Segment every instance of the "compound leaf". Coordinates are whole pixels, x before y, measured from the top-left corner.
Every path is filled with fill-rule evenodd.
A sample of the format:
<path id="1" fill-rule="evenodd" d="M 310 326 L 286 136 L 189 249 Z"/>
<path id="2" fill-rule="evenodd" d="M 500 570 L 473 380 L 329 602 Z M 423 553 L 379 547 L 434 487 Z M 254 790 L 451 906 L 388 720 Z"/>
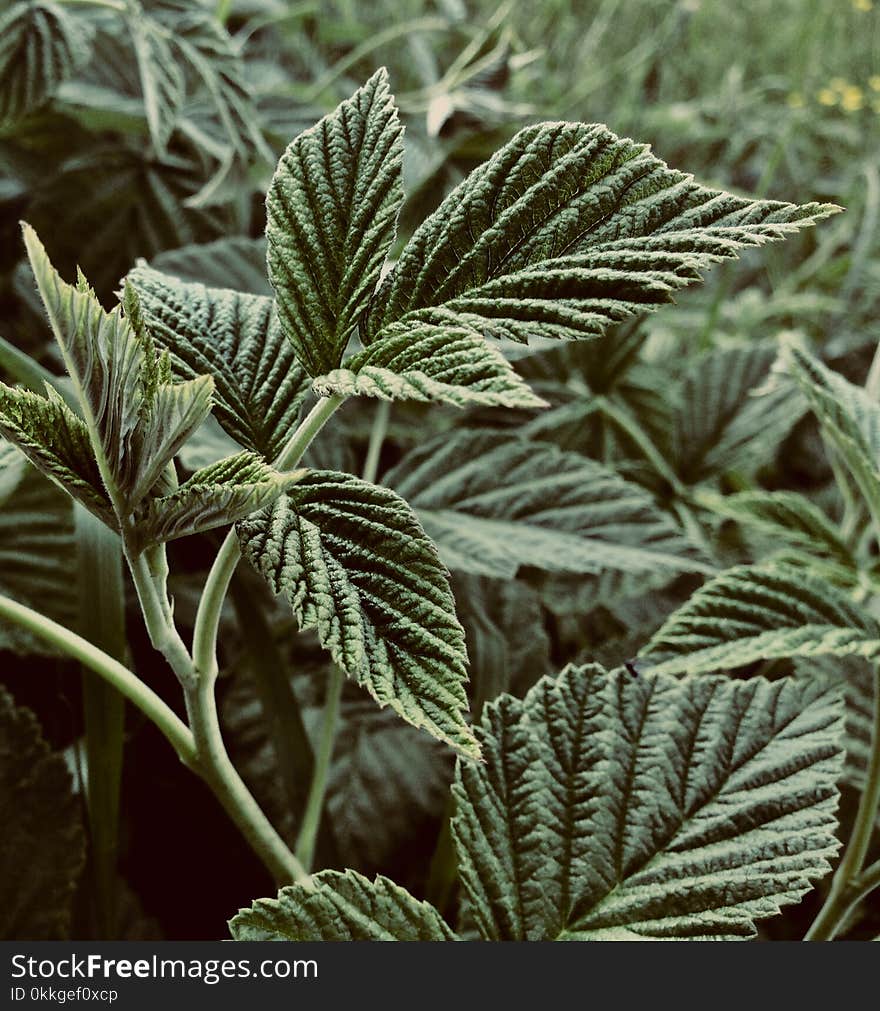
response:
<path id="1" fill-rule="evenodd" d="M 168 141 L 174 129 L 185 95 L 185 83 L 183 73 L 175 58 L 171 43 L 173 36 L 156 20 L 146 15 L 139 7 L 131 9 L 126 18 L 136 58 L 147 121 L 152 141 L 156 151 L 160 156 L 166 153 Z"/>
<path id="2" fill-rule="evenodd" d="M 464 633 L 457 619 L 446 573 L 435 549 L 406 503 L 393 492 L 348 475 L 327 471 L 312 471 L 268 509 L 241 522 L 237 528 L 244 553 L 265 576 L 275 593 L 285 593 L 302 629 L 316 629 L 321 642 L 344 671 L 361 683 L 382 706 L 388 705 L 404 719 L 470 756 L 479 754 L 464 715 L 467 710 Z"/>
<path id="3" fill-rule="evenodd" d="M 351 870 L 345 872 L 323 871 L 313 877 L 314 889 L 308 890 L 299 884 L 283 888 L 276 899 L 262 899 L 237 914 L 229 923 L 233 938 L 239 941 L 280 940 L 347 941 L 362 940 L 445 941 L 454 939 L 452 932 L 435 909 L 428 903 L 418 901 L 406 891 L 380 875 L 373 882 Z"/>

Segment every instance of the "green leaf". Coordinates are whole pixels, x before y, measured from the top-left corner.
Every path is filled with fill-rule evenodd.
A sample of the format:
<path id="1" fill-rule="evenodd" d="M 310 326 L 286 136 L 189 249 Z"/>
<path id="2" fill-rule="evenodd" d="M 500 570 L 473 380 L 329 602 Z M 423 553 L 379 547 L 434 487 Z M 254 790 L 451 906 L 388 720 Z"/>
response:
<path id="1" fill-rule="evenodd" d="M 835 211 L 827 205 L 809 204 L 801 207 L 773 201 L 755 201 L 704 188 L 654 157 L 647 147 L 615 136 L 603 126 L 571 123 L 544 123 L 521 130 L 506 146 L 464 180 L 414 234 L 373 300 L 362 338 L 369 345 L 392 322 L 435 321 L 438 309 L 485 334 L 524 342 L 533 336 L 573 338 L 594 336 L 629 315 L 655 309 L 670 301 L 675 291 L 700 279 L 699 271 L 743 248 L 778 239 Z"/>
<path id="2" fill-rule="evenodd" d="M 97 467 L 85 423 L 67 407 L 63 400 L 49 388 L 45 397 L 32 392 L 0 383 L 0 433 L 22 451 L 35 466 L 106 523 L 114 527 L 116 522 Z"/>
<path id="3" fill-rule="evenodd" d="M 315 380 L 313 389 L 322 396 L 335 394 L 377 397 L 386 400 L 438 401 L 460 407 L 475 405 L 530 409 L 546 406 L 546 402 L 534 394 L 514 370 L 498 349 L 491 346 L 476 332 L 453 322 L 448 326 L 420 323 L 410 326 L 391 327 L 366 350 L 349 359 L 343 367 Z"/>
<path id="4" fill-rule="evenodd" d="M 463 924 L 487 939 L 733 939 L 753 935 L 755 922 L 798 900 L 826 872 L 836 848 L 836 781 L 841 769 L 842 700 L 840 694 L 804 679 L 732 681 L 719 677 L 680 680 L 659 675 L 637 676 L 590 667 L 568 667 L 556 678 L 543 678 L 522 703 L 506 696 L 486 709 L 480 733 L 486 764 L 458 763 L 453 829 L 465 893 Z"/>
<path id="5" fill-rule="evenodd" d="M 796 549 L 816 558 L 835 562 L 844 567 L 855 569 L 855 562 L 851 551 L 843 540 L 837 527 L 816 505 L 803 495 L 787 491 L 771 492 L 757 489 L 726 496 L 703 494 L 698 497 L 699 503 L 722 517 L 734 520 L 748 530 L 753 530 L 765 538 L 773 549 L 784 547 Z"/>
<path id="6" fill-rule="evenodd" d="M 825 431 L 845 462 L 865 497 L 875 517 L 880 517 L 880 407 L 863 388 L 856 386 L 829 369 L 803 349 L 790 344 L 782 350 L 781 365 L 789 370 L 806 396 L 810 406 Z"/>
<path id="7" fill-rule="evenodd" d="M 241 522 L 237 528 L 244 553 L 265 577 L 276 594 L 284 592 L 302 629 L 316 629 L 321 643 L 345 672 L 362 684 L 382 706 L 388 705 L 404 719 L 468 755 L 479 755 L 464 715 L 467 710 L 464 633 L 457 619 L 446 573 L 435 549 L 406 503 L 393 492 L 345 474 L 314 470 L 270 508 Z"/>
<path id="8" fill-rule="evenodd" d="M 290 144 L 278 165 L 267 196 L 268 275 L 275 289 L 280 320 L 304 368 L 311 376 L 320 376 L 339 366 L 348 338 L 374 291 L 385 258 L 393 240 L 396 220 L 403 199 L 402 176 L 402 129 L 388 84 L 387 72 L 380 70 L 352 97 Z"/>
<path id="9" fill-rule="evenodd" d="M 8 127 L 43 104 L 72 72 L 87 59 L 89 50 L 89 35 L 80 22 L 57 4 L 42 1 L 13 3 L 0 16 L 0 128 Z"/>
<path id="10" fill-rule="evenodd" d="M 28 463 L 24 455 L 10 443 L 0 440 L 0 592 L 38 610 L 43 614 L 68 627 L 74 626 L 77 616 L 77 585 L 70 575 L 77 570 L 71 499 Z M 52 654 L 53 650 L 45 641 L 10 623 L 0 628 L 0 648 L 26 654 Z"/>
<path id="11" fill-rule="evenodd" d="M 128 315 L 124 315 L 120 305 L 107 314 L 81 275 L 76 287 L 66 284 L 54 268 L 34 230 L 24 225 L 25 242 L 36 281 L 67 368 L 74 382 L 94 448 L 106 462 L 105 482 L 120 514 L 127 517 L 155 485 L 188 436 L 204 421 L 210 411 L 213 380 L 208 376 L 173 384 L 165 374 L 165 365 L 158 359 L 149 333 L 145 330 L 135 290 L 127 286 L 125 296 Z"/>
<path id="12" fill-rule="evenodd" d="M 655 672 L 689 674 L 734 669 L 759 661 L 797 657 L 858 655 L 869 659 L 880 655 L 880 624 L 866 611 L 825 580 L 815 578 L 799 568 L 768 564 L 759 566 L 740 566 L 727 570 L 704 585 L 663 624 L 643 651 Z"/>
<path id="13" fill-rule="evenodd" d="M 283 888 L 276 899 L 257 900 L 251 908 L 242 910 L 228 923 L 233 937 L 237 941 L 292 940 L 352 941 L 359 940 L 447 941 L 455 938 L 437 911 L 427 903 L 418 901 L 406 891 L 380 875 L 373 882 L 354 872 L 323 871 L 313 877 L 314 891 L 298 885 Z"/>
<path id="14" fill-rule="evenodd" d="M 183 72 L 175 59 L 172 47 L 173 34 L 164 28 L 159 22 L 145 14 L 139 4 L 126 15 L 126 19 L 137 63 L 147 120 L 152 141 L 157 154 L 161 156 L 166 155 L 168 142 L 177 122 L 178 116 L 185 97 Z"/>
<path id="15" fill-rule="evenodd" d="M 272 295 L 272 289 L 266 276 L 266 243 L 264 238 L 257 239 L 235 236 L 163 251 L 150 260 L 149 265 L 158 272 L 184 282 L 197 282 L 217 288 L 229 288 L 241 292 L 260 295 Z"/>
<path id="16" fill-rule="evenodd" d="M 137 531 L 141 546 L 203 532 L 216 527 L 235 523 L 250 514 L 266 507 L 287 490 L 306 472 L 302 470 L 284 474 L 272 469 L 257 455 L 246 451 L 197 470 L 180 488 L 167 495 L 150 499 Z"/>
<path id="17" fill-rule="evenodd" d="M 415 450 L 382 479 L 410 502 L 450 569 L 509 579 L 523 565 L 559 572 L 595 573 L 607 569 L 628 572 L 665 571 L 669 572 L 712 571 L 686 537 L 641 488 L 625 480 L 603 465 L 545 443 L 532 442 L 502 433 L 480 430 L 441 435 Z"/>
<path id="18" fill-rule="evenodd" d="M 17 707 L 8 692 L 0 685 L 0 822 L 4 826 L 0 838 L 0 939 L 12 941 L 65 939 L 68 935 L 75 888 L 85 860 L 85 844 L 78 799 L 73 795 L 71 778 L 63 757 L 52 752 L 42 736 L 36 719 L 30 710 Z"/>
<path id="19" fill-rule="evenodd" d="M 716 477 L 728 471 L 752 473 L 778 450 L 779 445 L 803 414 L 802 401 L 789 386 L 777 384 L 769 388 L 762 388 L 776 357 L 776 347 L 756 345 L 739 348 L 715 349 L 699 360 L 686 376 L 674 425 L 673 452 L 676 471 L 683 480 L 691 484 Z"/>
<path id="20" fill-rule="evenodd" d="M 228 434 L 241 445 L 273 461 L 297 426 L 301 407 L 309 392 L 309 382 L 280 326 L 270 297 L 182 282 L 143 265 L 135 268 L 127 277 L 137 291 L 147 324 L 157 342 L 169 352 L 174 373 L 187 380 L 209 373 L 214 379 L 213 414 Z"/>

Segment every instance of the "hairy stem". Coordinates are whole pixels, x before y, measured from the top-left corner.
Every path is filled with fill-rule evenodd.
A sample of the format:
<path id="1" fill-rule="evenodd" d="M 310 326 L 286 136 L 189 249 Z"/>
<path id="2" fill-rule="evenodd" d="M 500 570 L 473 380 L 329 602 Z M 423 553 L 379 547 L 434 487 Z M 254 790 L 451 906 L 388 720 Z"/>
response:
<path id="1" fill-rule="evenodd" d="M 146 554 L 142 553 L 136 557 L 127 559 L 151 642 L 155 649 L 164 656 L 184 687 L 195 680 L 192 660 L 170 616 L 170 607 L 158 590 L 154 572 L 149 565 Z"/>
<path id="2" fill-rule="evenodd" d="M 5 596 L 0 594 L 0 616 L 28 630 L 100 676 L 112 685 L 158 727 L 187 766 L 197 768 L 197 757 L 194 735 L 161 698 L 124 665 L 75 633 L 37 612 Z"/>
<path id="3" fill-rule="evenodd" d="M 806 936 L 806 940 L 832 940 L 840 928 L 849 910 L 858 898 L 860 875 L 869 849 L 880 802 L 880 666 L 874 671 L 874 716 L 872 734 L 872 749 L 865 783 L 852 831 L 843 856 L 835 873 L 830 891 L 825 903 Z"/>
<path id="4" fill-rule="evenodd" d="M 325 699 L 320 739 L 315 760 L 314 770 L 301 826 L 295 849 L 297 857 L 307 869 L 311 869 L 326 792 L 329 772 L 336 736 L 341 699 L 345 675 L 335 663 L 331 669 Z"/>
<path id="5" fill-rule="evenodd" d="M 198 607 L 193 638 L 193 664 L 198 677 L 213 681 L 217 673 L 216 647 L 221 612 L 233 574 L 240 558 L 240 547 L 234 528 L 228 533 L 209 572 Z M 320 398 L 273 463 L 278 470 L 288 470 L 296 467 L 313 439 L 343 401 L 342 396 Z"/>
<path id="6" fill-rule="evenodd" d="M 201 680 L 186 688 L 187 709 L 199 759 L 199 771 L 241 832 L 272 873 L 279 884 L 297 883 L 308 885 L 310 881 L 308 873 L 289 849 L 260 808 L 230 760 L 223 743 L 216 706 L 213 683 Z"/>

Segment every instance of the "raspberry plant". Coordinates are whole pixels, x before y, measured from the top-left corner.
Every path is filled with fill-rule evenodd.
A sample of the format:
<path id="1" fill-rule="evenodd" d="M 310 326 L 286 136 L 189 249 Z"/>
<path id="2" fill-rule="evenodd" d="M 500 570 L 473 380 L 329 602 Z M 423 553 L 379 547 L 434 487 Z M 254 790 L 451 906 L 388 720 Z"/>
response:
<path id="1" fill-rule="evenodd" d="M 872 611 L 874 541 L 880 528 L 880 410 L 875 389 L 858 389 L 797 344 L 725 350 L 699 367 L 668 445 L 637 416 L 605 394 L 558 401 L 558 379 L 515 351 L 570 340 L 599 348 L 586 371 L 635 356 L 626 320 L 660 308 L 715 263 L 813 224 L 838 208 L 749 199 L 704 187 L 603 126 L 552 122 L 527 127 L 461 183 L 418 228 L 386 271 L 402 202 L 403 129 L 383 70 L 332 113 L 292 141 L 279 162 L 267 194 L 266 263 L 273 296 L 209 286 L 140 263 L 125 278 L 118 306 L 107 313 L 82 275 L 71 285 L 56 272 L 34 230 L 23 226 L 28 259 L 69 379 L 32 389 L 0 385 L 3 501 L 24 493 L 27 459 L 120 543 L 151 642 L 176 674 L 185 703 L 185 721 L 135 671 L 43 612 L 37 595 L 4 581 L 0 614 L 8 626 L 80 661 L 154 721 L 190 771 L 203 778 L 282 888 L 230 920 L 235 939 L 498 939 L 747 938 L 761 921 L 800 899 L 836 860 L 838 783 L 843 774 L 859 783 L 862 800 L 825 903 L 808 936 L 831 939 L 855 903 L 880 881 L 880 864 L 865 865 L 880 797 L 880 727 L 860 758 L 850 746 L 854 681 L 843 678 L 852 659 L 877 663 L 880 627 Z M 398 721 L 457 754 L 448 845 L 462 893 L 455 924 L 386 877 L 313 868 L 346 677 L 354 680 Z M 224 602 L 238 565 L 251 564 L 331 658 L 319 731 L 295 847 L 274 826 L 226 753 L 215 696 Z M 521 697 L 504 692 L 469 717 L 465 636 L 450 582 L 508 579 L 525 569 L 570 589 L 705 580 L 622 667 L 581 662 L 536 679 Z M 710 478 L 782 438 L 809 410 L 822 428 L 848 510 L 840 524 L 798 493 L 751 490 L 720 496 Z M 509 412 L 507 428 L 462 428 L 425 440 L 377 480 L 391 404 L 407 401 Z M 378 400 L 363 474 L 303 464 L 319 433 L 350 400 Z M 227 528 L 198 600 L 191 643 L 181 634 L 169 585 L 169 541 Z M 670 508 L 630 473 L 563 447 L 558 435 L 595 417 L 629 443 L 671 498 Z M 762 564 L 725 567 L 706 537 L 724 522 L 774 543 Z M 181 475 L 188 449 L 204 444 L 209 413 L 236 451 Z M 4 696 L 6 719 L 34 752 L 29 727 Z M 727 420 L 707 435 L 700 428 L 714 414 Z M 164 144 L 157 104 L 149 127 Z"/>

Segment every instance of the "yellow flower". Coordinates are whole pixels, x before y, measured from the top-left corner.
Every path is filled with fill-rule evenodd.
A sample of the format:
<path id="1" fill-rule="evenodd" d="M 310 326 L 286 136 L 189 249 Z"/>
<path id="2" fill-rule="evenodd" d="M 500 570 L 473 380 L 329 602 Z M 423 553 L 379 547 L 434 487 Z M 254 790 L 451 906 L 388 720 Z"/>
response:
<path id="1" fill-rule="evenodd" d="M 868 82 L 869 85 L 872 90 L 880 92 L 880 74 L 876 74 L 869 77 Z"/>
<path id="2" fill-rule="evenodd" d="M 836 92 L 830 88 L 823 88 L 818 92 L 817 96 L 819 103 L 825 106 L 833 106 L 837 104 L 838 100 L 838 96 Z"/>
<path id="3" fill-rule="evenodd" d="M 852 5 L 855 10 L 863 12 L 868 12 L 872 10 L 873 6 L 873 0 L 853 0 Z"/>
<path id="4" fill-rule="evenodd" d="M 854 86 L 849 86 L 844 91 L 841 98 L 841 105 L 844 110 L 848 112 L 853 112 L 858 111 L 863 108 L 864 102 L 864 96 L 861 88 Z"/>
<path id="5" fill-rule="evenodd" d="M 829 83 L 830 88 L 840 92 L 845 91 L 849 86 L 849 82 L 844 78 L 838 76 L 831 79 Z"/>

